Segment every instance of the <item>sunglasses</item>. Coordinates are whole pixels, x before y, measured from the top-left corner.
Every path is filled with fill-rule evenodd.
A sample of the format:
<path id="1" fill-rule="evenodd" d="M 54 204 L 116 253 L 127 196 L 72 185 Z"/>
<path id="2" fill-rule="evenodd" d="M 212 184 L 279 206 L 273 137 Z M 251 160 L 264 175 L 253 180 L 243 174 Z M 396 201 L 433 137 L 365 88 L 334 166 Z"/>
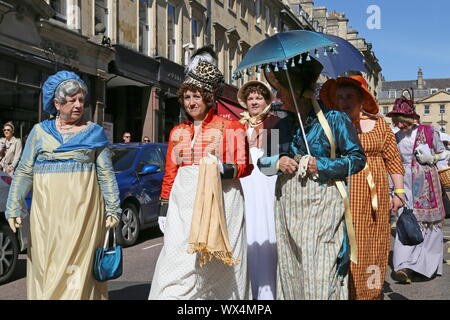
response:
<path id="1" fill-rule="evenodd" d="M 149 142 L 149 140 L 145 139 L 144 142 Z"/>
<path id="2" fill-rule="evenodd" d="M 10 132 L 13 130 L 9 129 L 3 129 L 4 132 Z"/>
<path id="3" fill-rule="evenodd" d="M 131 136 L 124 136 L 124 138 L 131 138 Z"/>

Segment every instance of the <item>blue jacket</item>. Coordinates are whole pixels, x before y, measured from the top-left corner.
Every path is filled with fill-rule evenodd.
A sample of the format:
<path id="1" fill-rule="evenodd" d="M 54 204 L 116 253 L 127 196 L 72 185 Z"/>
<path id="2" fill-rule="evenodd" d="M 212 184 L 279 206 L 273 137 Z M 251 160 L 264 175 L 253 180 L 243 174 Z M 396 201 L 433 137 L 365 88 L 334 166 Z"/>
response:
<path id="1" fill-rule="evenodd" d="M 304 126 L 305 131 L 310 150 L 312 156 L 316 158 L 319 176 L 318 181 L 324 183 L 331 179 L 344 179 L 348 174 L 350 165 L 350 173 L 354 174 L 360 171 L 364 168 L 366 161 L 366 157 L 350 118 L 343 112 L 321 107 L 330 126 L 336 145 L 336 160 L 330 159 L 330 144 L 320 123 L 313 110 L 309 115 Z M 301 129 L 294 129 L 293 122 L 288 116 L 279 122 L 277 127 L 279 136 L 278 150 L 267 150 L 264 156 L 258 160 L 258 166 L 264 174 L 269 175 L 282 174 L 282 171 L 276 169 L 276 163 L 283 156 L 288 156 L 292 158 L 297 154 L 306 155 L 307 151 Z"/>

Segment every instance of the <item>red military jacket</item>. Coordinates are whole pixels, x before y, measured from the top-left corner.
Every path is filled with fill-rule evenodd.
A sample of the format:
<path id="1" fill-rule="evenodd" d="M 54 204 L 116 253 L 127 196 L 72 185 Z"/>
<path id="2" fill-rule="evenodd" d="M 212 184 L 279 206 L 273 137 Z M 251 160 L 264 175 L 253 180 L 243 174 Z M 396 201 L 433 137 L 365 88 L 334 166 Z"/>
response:
<path id="1" fill-rule="evenodd" d="M 166 158 L 165 174 L 162 185 L 161 198 L 168 199 L 179 167 L 184 166 L 199 165 L 200 159 L 204 157 L 209 153 L 218 157 L 218 159 L 224 163 L 235 165 L 235 173 L 234 178 L 241 178 L 250 175 L 254 166 L 250 164 L 249 153 L 249 147 L 246 135 L 246 130 L 244 126 L 237 121 L 231 121 L 215 114 L 212 107 L 203 121 L 194 143 L 194 123 L 190 121 L 185 122 L 173 128 L 170 133 Z"/>

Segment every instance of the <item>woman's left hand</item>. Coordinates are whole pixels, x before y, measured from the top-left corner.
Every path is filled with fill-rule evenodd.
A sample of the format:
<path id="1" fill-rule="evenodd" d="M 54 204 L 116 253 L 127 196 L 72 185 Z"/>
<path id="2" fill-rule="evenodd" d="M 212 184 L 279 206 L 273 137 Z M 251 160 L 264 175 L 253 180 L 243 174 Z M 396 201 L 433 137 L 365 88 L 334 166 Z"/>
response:
<path id="1" fill-rule="evenodd" d="M 314 175 L 318 174 L 318 171 L 316 159 L 315 157 L 310 157 L 309 159 L 307 173 L 308 173 L 314 176 Z"/>
<path id="2" fill-rule="evenodd" d="M 391 202 L 391 207 L 390 209 L 395 212 L 397 212 L 402 206 L 403 208 L 403 204 L 402 199 L 406 204 L 406 199 L 405 194 L 395 194 Z M 401 199 L 398 198 L 400 197 Z"/>
<path id="3" fill-rule="evenodd" d="M 8 172 L 6 173 L 10 173 L 14 172 L 14 168 L 10 166 L 8 166 L 6 170 Z"/>

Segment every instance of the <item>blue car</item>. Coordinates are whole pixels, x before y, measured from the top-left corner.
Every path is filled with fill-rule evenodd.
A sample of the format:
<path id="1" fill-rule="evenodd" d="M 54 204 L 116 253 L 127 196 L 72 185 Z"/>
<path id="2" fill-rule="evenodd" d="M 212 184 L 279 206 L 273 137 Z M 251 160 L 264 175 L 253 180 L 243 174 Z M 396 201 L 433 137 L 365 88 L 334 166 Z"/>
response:
<path id="1" fill-rule="evenodd" d="M 121 206 L 123 210 L 121 221 L 116 231 L 117 242 L 124 246 L 130 246 L 136 243 L 140 230 L 157 225 L 159 201 L 165 165 L 165 157 L 167 150 L 167 145 L 155 143 L 146 144 L 136 143 L 119 144 L 113 144 L 109 146 L 112 154 L 113 165 L 119 187 Z"/>

